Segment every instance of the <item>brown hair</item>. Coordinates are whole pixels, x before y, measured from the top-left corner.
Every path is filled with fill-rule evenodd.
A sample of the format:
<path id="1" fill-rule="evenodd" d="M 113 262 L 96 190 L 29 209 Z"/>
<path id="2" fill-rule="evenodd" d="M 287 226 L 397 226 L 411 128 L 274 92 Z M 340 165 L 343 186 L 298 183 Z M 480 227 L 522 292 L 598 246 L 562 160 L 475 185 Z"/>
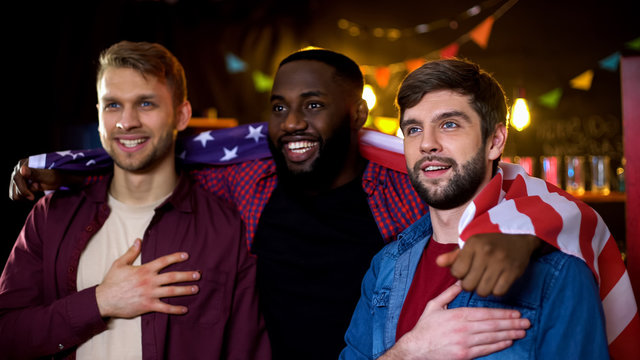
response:
<path id="1" fill-rule="evenodd" d="M 99 68 L 97 74 L 97 83 L 99 83 L 108 68 L 129 68 L 140 72 L 143 77 L 148 75 L 153 76 L 162 81 L 172 90 L 174 106 L 177 106 L 184 102 L 187 98 L 186 80 L 183 67 L 175 56 L 162 45 L 155 43 L 122 41 L 113 45 L 101 53 L 99 60 Z"/>
<path id="2" fill-rule="evenodd" d="M 427 93 L 439 90 L 450 90 L 466 96 L 470 96 L 470 105 L 479 114 L 482 121 L 482 136 L 485 141 L 493 132 L 499 123 L 507 123 L 507 104 L 505 95 L 501 86 L 490 74 L 483 70 L 476 64 L 465 60 L 455 59 L 445 59 L 427 62 L 419 68 L 407 75 L 399 88 L 396 100 L 396 104 L 399 110 L 401 120 L 406 109 L 416 106 Z"/>

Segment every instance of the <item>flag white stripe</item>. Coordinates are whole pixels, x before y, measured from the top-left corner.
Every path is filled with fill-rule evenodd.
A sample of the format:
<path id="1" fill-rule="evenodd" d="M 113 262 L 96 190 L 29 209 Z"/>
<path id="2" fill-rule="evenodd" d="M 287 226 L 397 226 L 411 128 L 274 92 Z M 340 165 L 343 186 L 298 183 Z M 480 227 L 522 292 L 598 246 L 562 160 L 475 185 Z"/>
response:
<path id="1" fill-rule="evenodd" d="M 377 147 L 386 150 L 394 152 L 401 154 L 404 154 L 403 140 L 398 137 L 386 134 L 380 132 L 367 130 L 360 131 L 360 141 L 364 144 Z"/>
<path id="2" fill-rule="evenodd" d="M 609 344 L 614 341 L 630 322 L 637 312 L 637 306 L 633 297 L 628 295 L 633 293 L 627 270 L 623 275 L 609 293 L 602 301 L 603 309 L 606 316 L 606 331 Z"/>

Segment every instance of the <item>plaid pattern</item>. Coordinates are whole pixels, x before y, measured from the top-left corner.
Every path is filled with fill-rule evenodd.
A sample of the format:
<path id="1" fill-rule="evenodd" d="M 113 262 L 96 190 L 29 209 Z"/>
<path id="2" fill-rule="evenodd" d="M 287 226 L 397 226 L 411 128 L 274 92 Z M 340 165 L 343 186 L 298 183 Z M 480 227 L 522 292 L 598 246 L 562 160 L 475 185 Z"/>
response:
<path id="1" fill-rule="evenodd" d="M 275 165 L 272 159 L 260 159 L 238 164 L 223 166 L 209 166 L 192 171 L 191 175 L 207 190 L 224 199 L 235 204 L 246 224 L 247 246 L 251 247 L 261 213 L 277 184 L 277 175 L 275 171 Z M 386 168 L 374 162 L 369 163 L 363 175 L 363 189 L 367 195 L 370 208 L 383 238 L 387 242 L 393 240 L 395 236 L 427 212 L 427 207 L 414 190 L 406 174 Z"/>

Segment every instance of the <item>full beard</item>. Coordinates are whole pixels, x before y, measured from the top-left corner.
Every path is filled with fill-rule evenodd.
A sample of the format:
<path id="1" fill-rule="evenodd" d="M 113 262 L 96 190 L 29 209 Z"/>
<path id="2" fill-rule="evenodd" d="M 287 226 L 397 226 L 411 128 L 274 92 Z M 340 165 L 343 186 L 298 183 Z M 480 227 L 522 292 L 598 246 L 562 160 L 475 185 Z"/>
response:
<path id="1" fill-rule="evenodd" d="M 349 124 L 346 120 L 341 127 L 336 130 L 328 139 L 319 139 L 319 149 L 318 156 L 313 161 L 308 170 L 296 171 L 292 171 L 288 166 L 284 155 L 282 149 L 284 145 L 278 142 L 277 147 L 270 138 L 268 143 L 276 165 L 276 169 L 278 176 L 278 183 L 285 185 L 282 187 L 288 191 L 299 193 L 316 193 L 323 190 L 329 189 L 331 185 L 335 180 L 344 166 L 349 149 L 351 145 L 351 134 Z"/>
<path id="2" fill-rule="evenodd" d="M 481 147 L 477 153 L 468 161 L 461 166 L 454 160 L 449 158 L 426 157 L 417 162 L 412 169 L 408 169 L 410 180 L 413 186 L 422 200 L 435 209 L 448 210 L 462 205 L 472 199 L 484 179 L 486 172 L 486 163 L 484 147 Z M 430 189 L 420 178 L 421 171 L 420 166 L 426 160 L 431 161 L 436 160 L 450 165 L 454 174 L 445 186 L 441 189 L 437 188 Z"/>

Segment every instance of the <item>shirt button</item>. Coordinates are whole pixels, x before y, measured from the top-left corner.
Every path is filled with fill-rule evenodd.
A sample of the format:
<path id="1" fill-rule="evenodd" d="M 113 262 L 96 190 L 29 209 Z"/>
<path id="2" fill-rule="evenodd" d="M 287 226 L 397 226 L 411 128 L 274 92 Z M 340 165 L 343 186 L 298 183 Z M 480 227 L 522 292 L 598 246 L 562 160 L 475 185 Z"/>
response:
<path id="1" fill-rule="evenodd" d="M 58 344 L 58 346 L 59 350 L 60 350 L 64 349 L 64 345 L 60 344 Z"/>
<path id="2" fill-rule="evenodd" d="M 89 225 L 86 227 L 86 231 L 91 232 L 93 230 L 93 226 L 91 225 Z"/>
<path id="3" fill-rule="evenodd" d="M 69 273 L 73 273 L 74 269 L 74 267 L 69 267 L 68 270 Z"/>

